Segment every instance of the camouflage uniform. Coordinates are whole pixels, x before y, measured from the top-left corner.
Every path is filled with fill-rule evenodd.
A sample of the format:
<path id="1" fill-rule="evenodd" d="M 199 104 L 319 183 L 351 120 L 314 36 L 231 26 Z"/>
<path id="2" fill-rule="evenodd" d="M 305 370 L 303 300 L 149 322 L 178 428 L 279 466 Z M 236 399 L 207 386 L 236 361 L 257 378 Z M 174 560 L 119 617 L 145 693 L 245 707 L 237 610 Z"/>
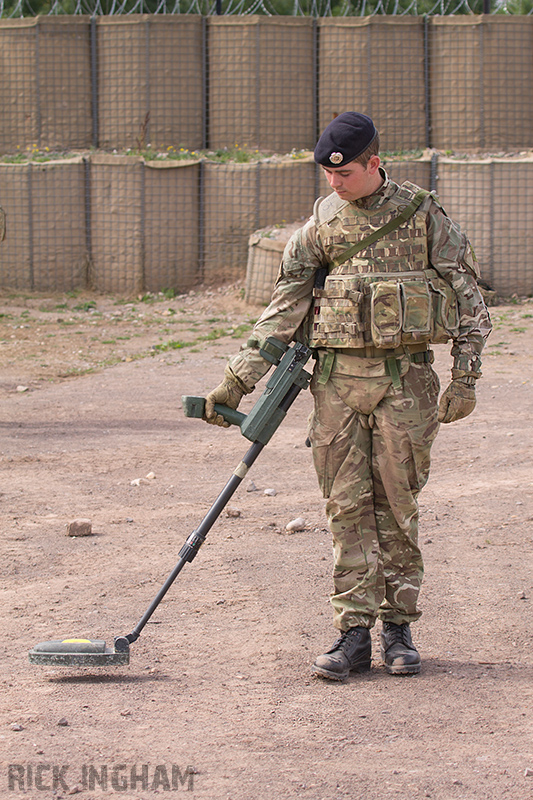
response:
<path id="1" fill-rule="evenodd" d="M 303 337 L 317 349 L 317 361 L 311 386 L 315 404 L 308 428 L 319 485 L 327 501 L 326 512 L 333 539 L 334 563 L 332 602 L 335 626 L 343 631 L 355 626 L 372 627 L 377 617 L 397 624 L 410 623 L 420 616 L 417 603 L 424 567 L 418 543 L 418 495 L 428 479 L 431 447 L 438 430 L 437 416 L 439 381 L 431 366 L 433 356 L 426 343 L 379 349 L 371 342 L 368 321 L 349 325 L 345 300 L 328 299 L 325 311 L 313 297 L 316 273 L 368 230 L 379 229 L 397 210 L 402 189 L 381 170 L 384 181 L 377 193 L 349 204 L 331 195 L 323 203 L 333 202 L 338 208 L 323 225 L 318 204 L 317 213 L 287 243 L 271 303 L 259 319 L 246 346 L 228 363 L 235 374 L 250 390 L 271 366 L 259 356 L 259 347 L 270 334 L 286 342 Z M 341 269 L 333 268 L 330 272 L 371 280 L 388 273 L 431 268 L 456 291 L 458 315 L 452 350 L 455 370 L 479 373 L 481 351 L 490 330 L 490 320 L 476 283 L 476 267 L 468 240 L 432 195 L 427 196 L 414 216 L 394 235 L 358 253 Z M 324 339 L 315 329 L 327 330 Z M 349 329 L 353 338 L 342 335 Z"/>

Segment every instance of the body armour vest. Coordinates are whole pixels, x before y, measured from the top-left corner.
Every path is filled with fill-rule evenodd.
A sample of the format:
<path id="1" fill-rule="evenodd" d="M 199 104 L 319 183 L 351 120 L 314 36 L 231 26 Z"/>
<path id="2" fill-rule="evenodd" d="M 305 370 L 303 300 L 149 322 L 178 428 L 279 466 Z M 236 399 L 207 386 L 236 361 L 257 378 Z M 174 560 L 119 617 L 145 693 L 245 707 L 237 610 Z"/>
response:
<path id="1" fill-rule="evenodd" d="M 309 346 L 317 348 L 359 348 L 371 344 L 379 348 L 395 348 L 401 345 L 444 342 L 457 335 L 459 318 L 456 297 L 452 288 L 429 266 L 426 219 L 427 212 L 416 211 L 396 229 L 380 235 L 378 239 L 340 263 L 343 253 L 388 224 L 412 202 L 420 188 L 406 181 L 379 209 L 365 209 L 343 200 L 334 194 L 318 200 L 315 206 L 315 224 L 330 267 L 323 286 L 315 286 L 308 332 Z"/>

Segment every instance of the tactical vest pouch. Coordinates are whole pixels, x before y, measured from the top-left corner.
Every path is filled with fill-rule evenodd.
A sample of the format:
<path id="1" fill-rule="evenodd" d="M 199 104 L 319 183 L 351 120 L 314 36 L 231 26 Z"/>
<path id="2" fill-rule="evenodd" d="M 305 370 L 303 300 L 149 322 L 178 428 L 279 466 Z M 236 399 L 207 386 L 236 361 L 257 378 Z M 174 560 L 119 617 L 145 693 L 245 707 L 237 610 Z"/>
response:
<path id="1" fill-rule="evenodd" d="M 401 295 L 403 311 L 402 332 L 402 344 L 414 343 L 428 340 L 431 333 L 432 303 L 428 283 L 424 280 L 404 280 L 401 284 Z"/>
<path id="2" fill-rule="evenodd" d="M 376 347 L 391 348 L 403 345 L 424 342 L 436 344 L 444 343 L 458 335 L 459 325 L 459 317 L 456 294 L 450 285 L 433 270 L 426 270 L 422 278 L 412 279 L 403 275 L 395 280 L 392 273 L 389 280 L 372 282 L 369 287 L 371 295 L 370 305 L 372 342 Z"/>
<path id="3" fill-rule="evenodd" d="M 459 332 L 459 313 L 457 299 L 455 292 L 450 285 L 433 270 L 428 270 L 428 282 L 431 290 L 432 302 L 432 328 L 430 341 L 435 344 L 447 342 L 451 338 L 455 338 Z"/>
<path id="4" fill-rule="evenodd" d="M 310 347 L 355 347 L 364 346 L 363 325 L 363 293 L 360 289 L 361 280 L 355 276 L 346 276 L 328 275 L 323 289 L 314 288 L 314 317 L 310 334 Z"/>
<path id="5" fill-rule="evenodd" d="M 379 281 L 371 284 L 371 334 L 373 344 L 379 348 L 394 348 L 400 345 L 402 340 L 402 324 L 403 318 L 401 296 L 401 283 L 390 281 Z"/>

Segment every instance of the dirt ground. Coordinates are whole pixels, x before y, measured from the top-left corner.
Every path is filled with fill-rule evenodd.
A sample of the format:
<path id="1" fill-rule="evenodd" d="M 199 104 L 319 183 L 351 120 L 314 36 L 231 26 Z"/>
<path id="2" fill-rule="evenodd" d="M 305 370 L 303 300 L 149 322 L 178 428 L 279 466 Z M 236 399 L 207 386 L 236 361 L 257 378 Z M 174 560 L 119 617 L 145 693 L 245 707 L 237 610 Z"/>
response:
<path id="1" fill-rule="evenodd" d="M 336 638 L 328 605 L 332 549 L 304 431 L 312 397 L 304 392 L 237 491 L 193 563 L 187 565 L 133 647 L 129 666 L 86 669 L 30 665 L 27 652 L 39 641 L 71 636 L 107 639 L 130 632 L 177 561 L 179 548 L 205 515 L 249 446 L 236 427 L 225 431 L 183 416 L 181 394 L 204 395 L 221 377 L 226 357 L 236 351 L 261 309 L 244 303 L 239 284 L 175 297 L 160 295 L 122 300 L 94 295 L 0 296 L 0 419 L 2 604 L 0 730 L 0 797 L 53 798 L 78 795 L 84 800 L 116 796 L 138 800 L 184 795 L 202 800 L 414 800 L 533 799 L 533 669 L 531 641 L 533 523 L 532 410 L 533 301 L 525 300 L 491 308 L 495 328 L 486 351 L 475 414 L 441 430 L 434 449 L 431 478 L 421 497 L 421 530 L 426 574 L 421 600 L 423 615 L 413 632 L 424 661 L 421 675 L 407 678 L 387 676 L 380 661 L 377 626 L 373 631 L 374 653 L 371 673 L 337 684 L 312 677 L 309 666 Z M 75 518 L 91 519 L 93 536 L 68 537 L 66 525 Z M 449 349 L 438 347 L 436 366 L 443 384 L 449 378 Z M 286 523 L 303 516 L 306 529 L 287 534 Z M 242 403 L 244 412 L 256 401 L 257 392 Z"/>

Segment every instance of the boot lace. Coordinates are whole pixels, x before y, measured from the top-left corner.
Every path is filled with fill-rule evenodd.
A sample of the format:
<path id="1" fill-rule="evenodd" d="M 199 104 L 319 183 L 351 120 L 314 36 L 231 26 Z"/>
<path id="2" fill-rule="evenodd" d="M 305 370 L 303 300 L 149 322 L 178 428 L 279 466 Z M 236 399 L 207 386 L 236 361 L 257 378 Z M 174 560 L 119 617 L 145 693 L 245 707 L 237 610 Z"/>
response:
<path id="1" fill-rule="evenodd" d="M 389 641 L 389 645 L 400 644 L 410 647 L 409 634 L 409 629 L 407 624 L 399 625 L 391 623 L 386 623 L 386 630 L 387 640 Z"/>

